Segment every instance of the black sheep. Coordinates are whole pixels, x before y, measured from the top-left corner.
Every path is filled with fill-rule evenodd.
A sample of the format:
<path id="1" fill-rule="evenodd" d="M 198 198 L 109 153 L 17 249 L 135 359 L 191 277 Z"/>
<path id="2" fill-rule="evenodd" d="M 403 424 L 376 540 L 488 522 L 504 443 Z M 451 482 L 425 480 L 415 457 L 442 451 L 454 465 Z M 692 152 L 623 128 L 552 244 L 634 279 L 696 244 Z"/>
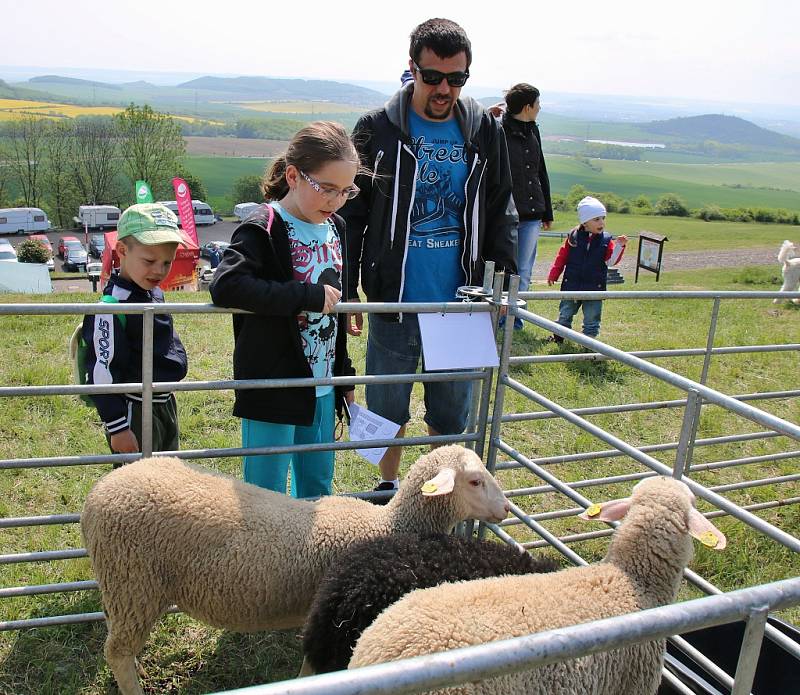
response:
<path id="1" fill-rule="evenodd" d="M 392 534 L 356 544 L 350 547 L 324 577 L 320 584 L 305 625 L 303 637 L 304 661 L 300 676 L 346 669 L 358 638 L 383 610 L 412 590 L 436 586 L 440 583 L 512 575 L 549 572 L 562 569 L 558 562 L 545 558 L 537 558 L 505 543 L 468 539 L 447 535 Z"/>

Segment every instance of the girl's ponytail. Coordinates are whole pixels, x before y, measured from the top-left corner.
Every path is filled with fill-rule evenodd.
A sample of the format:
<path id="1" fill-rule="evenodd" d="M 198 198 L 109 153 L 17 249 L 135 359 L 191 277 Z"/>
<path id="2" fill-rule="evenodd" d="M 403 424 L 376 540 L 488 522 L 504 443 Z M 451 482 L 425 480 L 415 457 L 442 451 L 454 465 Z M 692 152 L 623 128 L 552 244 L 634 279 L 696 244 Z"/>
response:
<path id="1" fill-rule="evenodd" d="M 288 193 L 289 187 L 285 177 L 286 167 L 287 163 L 285 154 L 277 158 L 266 173 L 261 183 L 261 189 L 264 195 L 265 200 L 280 200 Z"/>

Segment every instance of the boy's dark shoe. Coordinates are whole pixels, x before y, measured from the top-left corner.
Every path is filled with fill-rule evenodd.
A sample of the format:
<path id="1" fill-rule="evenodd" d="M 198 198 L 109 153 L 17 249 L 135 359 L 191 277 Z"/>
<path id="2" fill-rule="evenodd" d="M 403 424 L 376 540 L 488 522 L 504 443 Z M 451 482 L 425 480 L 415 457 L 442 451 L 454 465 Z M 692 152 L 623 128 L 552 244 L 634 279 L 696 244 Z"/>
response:
<path id="1" fill-rule="evenodd" d="M 397 489 L 391 481 L 385 481 L 381 482 L 372 489 L 376 492 L 385 491 L 392 491 Z"/>
<path id="2" fill-rule="evenodd" d="M 547 342 L 549 343 L 562 344 L 564 343 L 564 338 L 560 336 L 554 334 L 549 337 L 548 336 Z"/>
<path id="3" fill-rule="evenodd" d="M 380 482 L 373 488 L 372 492 L 389 493 L 389 492 L 396 493 L 397 489 L 391 481 L 383 481 L 385 482 Z M 374 496 L 369 499 L 372 504 L 379 505 L 386 505 L 391 499 L 393 495 L 385 494 Z"/>

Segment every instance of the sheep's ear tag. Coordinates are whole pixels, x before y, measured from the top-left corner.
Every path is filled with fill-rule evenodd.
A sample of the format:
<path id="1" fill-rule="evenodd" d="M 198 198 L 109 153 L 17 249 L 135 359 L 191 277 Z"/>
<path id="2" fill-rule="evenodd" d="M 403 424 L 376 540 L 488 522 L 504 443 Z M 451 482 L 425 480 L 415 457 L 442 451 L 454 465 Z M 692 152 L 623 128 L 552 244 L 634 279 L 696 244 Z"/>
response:
<path id="1" fill-rule="evenodd" d="M 424 493 L 435 493 L 438 489 L 437 484 L 431 481 L 428 481 L 422 485 L 421 490 Z"/>
<path id="2" fill-rule="evenodd" d="M 714 533 L 710 531 L 706 531 L 698 536 L 698 540 L 704 545 L 711 548 L 715 548 L 719 543 L 718 537 Z"/>
<path id="3" fill-rule="evenodd" d="M 597 504 L 593 504 L 585 510 L 588 517 L 594 517 L 600 514 L 601 510 L 601 506 Z"/>

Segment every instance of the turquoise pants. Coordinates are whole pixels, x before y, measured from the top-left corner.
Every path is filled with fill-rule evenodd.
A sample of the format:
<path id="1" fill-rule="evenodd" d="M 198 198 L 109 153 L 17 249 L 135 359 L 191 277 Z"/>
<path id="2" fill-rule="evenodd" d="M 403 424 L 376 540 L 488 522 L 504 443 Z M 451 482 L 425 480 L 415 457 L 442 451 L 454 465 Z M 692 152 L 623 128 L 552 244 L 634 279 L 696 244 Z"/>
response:
<path id="1" fill-rule="evenodd" d="M 335 451 L 313 451 L 271 455 L 245 456 L 243 466 L 244 481 L 285 494 L 287 489 L 287 477 L 290 465 L 292 470 L 291 495 L 297 498 L 331 494 Z M 299 444 L 334 442 L 334 393 L 332 389 L 328 394 L 317 397 L 313 424 L 306 426 L 301 426 L 270 423 L 242 418 L 242 447 L 288 446 Z"/>

